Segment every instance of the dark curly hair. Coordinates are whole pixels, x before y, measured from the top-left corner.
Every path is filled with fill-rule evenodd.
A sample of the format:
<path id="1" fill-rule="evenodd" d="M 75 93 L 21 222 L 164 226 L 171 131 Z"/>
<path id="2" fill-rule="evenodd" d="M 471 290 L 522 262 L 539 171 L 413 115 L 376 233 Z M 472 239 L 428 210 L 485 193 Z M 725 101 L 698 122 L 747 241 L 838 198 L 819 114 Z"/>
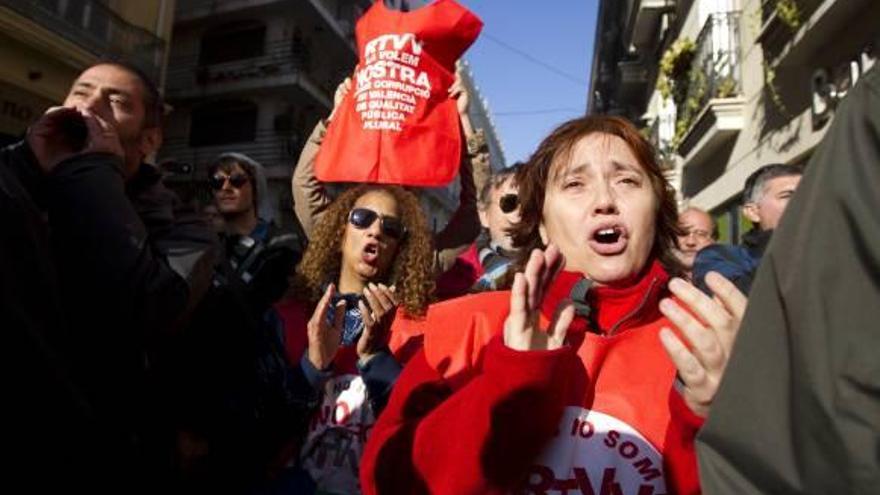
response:
<path id="1" fill-rule="evenodd" d="M 407 235 L 400 243 L 389 272 L 381 280 L 388 285 L 395 285 L 403 308 L 407 316 L 414 317 L 424 316 L 434 289 L 433 254 L 432 240 L 425 217 L 418 200 L 414 194 L 398 186 L 372 185 L 358 185 L 342 193 L 328 208 L 317 225 L 308 247 L 294 275 L 292 286 L 292 296 L 315 303 L 319 300 L 328 282 L 337 282 L 341 267 L 341 248 L 349 213 L 359 198 L 370 192 L 383 192 L 395 198 L 401 213 L 401 219 L 407 230 Z"/>
<path id="2" fill-rule="evenodd" d="M 659 205 L 656 221 L 656 231 L 651 256 L 659 260 L 671 275 L 680 275 L 684 271 L 674 252 L 677 236 L 680 232 L 675 194 L 659 165 L 655 149 L 628 120 L 613 116 L 588 116 L 571 120 L 558 127 L 543 140 L 526 165 L 518 171 L 516 178 L 520 203 L 520 221 L 510 229 L 514 245 L 520 249 L 516 267 L 523 268 L 534 248 L 545 249 L 539 231 L 541 223 L 547 183 L 551 178 L 551 169 L 555 163 L 568 160 L 575 145 L 583 138 L 594 133 L 603 133 L 619 137 L 626 142 L 647 174 L 654 194 Z"/>

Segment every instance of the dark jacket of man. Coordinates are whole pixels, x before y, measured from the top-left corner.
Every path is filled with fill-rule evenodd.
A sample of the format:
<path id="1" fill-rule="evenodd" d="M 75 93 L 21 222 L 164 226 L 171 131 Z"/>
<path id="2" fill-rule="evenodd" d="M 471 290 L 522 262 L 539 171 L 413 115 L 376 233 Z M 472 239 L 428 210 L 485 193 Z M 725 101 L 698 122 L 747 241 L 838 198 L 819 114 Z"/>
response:
<path id="1" fill-rule="evenodd" d="M 0 170 L 11 194 L 3 193 L 4 213 L 25 212 L 15 223 L 11 238 L 4 240 L 3 270 L 13 274 L 8 280 L 4 272 L 4 294 L 12 284 L 26 289 L 3 303 L 17 315 L 3 331 L 24 338 L 29 346 L 16 364 L 21 396 L 6 398 L 21 406 L 22 423 L 17 429 L 34 458 L 22 459 L 24 469 L 43 463 L 42 470 L 53 471 L 50 465 L 76 465 L 76 477 L 98 490 L 115 479 L 135 479 L 146 470 L 154 475 L 159 464 L 171 463 L 170 458 L 158 460 L 171 438 L 160 438 L 162 401 L 149 377 L 166 335 L 179 326 L 209 284 L 215 240 L 210 230 L 194 217 L 183 216 L 178 199 L 161 184 L 159 173 L 145 164 L 129 182 L 124 182 L 119 158 L 103 154 L 80 155 L 60 163 L 49 175 L 43 175 L 25 142 L 0 150 Z M 51 413 L 66 418 L 63 426 L 42 423 L 49 403 L 71 414 Z M 45 390 L 40 402 L 29 401 L 42 377 L 58 387 Z M 36 483 L 50 483 L 53 476 L 32 479 Z M 6 251 L 16 252 L 16 259 L 6 258 Z M 134 484 L 116 489 L 132 491 Z"/>
<path id="2" fill-rule="evenodd" d="M 758 270 L 742 326 L 721 386 L 697 444 L 704 493 L 825 494 L 876 494 L 880 485 L 880 243 L 880 89 L 880 70 L 875 68 L 863 76 L 839 108 L 828 134 L 809 164 L 806 173 L 781 222 Z"/>
<path id="3" fill-rule="evenodd" d="M 735 284 L 744 294 L 748 294 L 756 272 L 773 232 L 772 230 L 763 231 L 755 227 L 745 234 L 740 245 L 713 244 L 702 249 L 696 255 L 693 270 L 693 281 L 696 286 L 705 293 L 711 296 L 712 292 L 705 283 L 705 276 L 711 271 L 717 272 Z"/>
<path id="4" fill-rule="evenodd" d="M 187 329 L 174 347 L 173 371 L 168 378 L 169 389 L 175 393 L 177 427 L 201 442 L 205 448 L 193 467 L 182 474 L 182 490 L 196 493 L 211 492 L 242 493 L 261 481 L 283 441 L 289 438 L 287 431 L 296 426 L 297 405 L 288 402 L 288 376 L 281 331 L 271 307 L 287 290 L 288 280 L 304 249 L 297 237 L 261 220 L 256 230 L 248 236 L 221 234 L 221 245 L 225 248 L 215 267 L 212 286 L 195 312 Z"/>

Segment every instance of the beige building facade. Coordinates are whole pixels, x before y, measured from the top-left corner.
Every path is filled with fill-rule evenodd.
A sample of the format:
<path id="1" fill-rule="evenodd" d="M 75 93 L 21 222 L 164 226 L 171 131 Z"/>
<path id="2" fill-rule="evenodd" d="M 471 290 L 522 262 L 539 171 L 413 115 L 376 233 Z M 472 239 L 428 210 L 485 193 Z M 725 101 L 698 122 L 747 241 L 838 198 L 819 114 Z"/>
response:
<path id="1" fill-rule="evenodd" d="M 71 82 L 82 69 L 103 57 L 119 57 L 133 62 L 158 81 L 162 81 L 167 54 L 166 48 L 170 40 L 175 0 L 104 1 L 92 0 L 46 0 L 38 1 L 0 0 L 0 81 L 0 141 L 7 143 L 20 139 L 29 124 L 51 106 L 63 101 Z"/>
<path id="2" fill-rule="evenodd" d="M 742 188 L 746 178 L 761 166 L 772 163 L 805 164 L 827 131 L 836 106 L 861 75 L 875 64 L 880 26 L 880 2 L 869 0 L 691 0 L 670 1 L 624 0 L 625 10 L 614 20 L 619 26 L 623 57 L 616 65 L 636 65 L 643 69 L 635 100 L 611 92 L 599 93 L 606 101 L 617 98 L 619 112 L 640 123 L 661 151 L 682 204 L 710 210 L 717 219 L 722 241 L 736 241 L 749 226 L 740 213 Z M 604 89 L 598 84 L 592 84 L 590 110 L 601 111 L 593 91 Z M 601 46 L 597 43 L 596 57 L 601 59 Z"/>

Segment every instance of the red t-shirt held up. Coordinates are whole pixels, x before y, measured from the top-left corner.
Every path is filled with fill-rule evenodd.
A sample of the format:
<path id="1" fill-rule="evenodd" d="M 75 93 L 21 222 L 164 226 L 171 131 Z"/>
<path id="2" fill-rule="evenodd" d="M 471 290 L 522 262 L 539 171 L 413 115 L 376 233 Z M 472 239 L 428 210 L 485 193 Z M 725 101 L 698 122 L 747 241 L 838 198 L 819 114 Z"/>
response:
<path id="1" fill-rule="evenodd" d="M 454 83 L 455 63 L 478 36 L 483 24 L 476 16 L 454 0 L 439 0 L 413 11 L 405 12 L 389 9 L 379 0 L 357 22 L 356 35 L 360 61 L 355 71 L 352 90 L 346 95 L 329 127 L 315 163 L 316 178 L 326 182 L 363 182 L 429 186 L 442 186 L 453 180 L 459 167 L 462 144 L 456 102 L 448 97 L 448 89 Z"/>

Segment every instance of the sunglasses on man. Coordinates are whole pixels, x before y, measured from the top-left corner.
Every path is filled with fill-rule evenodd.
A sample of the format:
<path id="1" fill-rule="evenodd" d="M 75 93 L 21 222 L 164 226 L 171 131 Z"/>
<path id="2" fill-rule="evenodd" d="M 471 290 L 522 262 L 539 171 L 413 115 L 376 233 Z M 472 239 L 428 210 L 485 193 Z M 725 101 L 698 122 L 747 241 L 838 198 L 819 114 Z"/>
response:
<path id="1" fill-rule="evenodd" d="M 236 189 L 240 189 L 249 182 L 248 176 L 244 174 L 240 174 L 236 173 L 231 175 L 216 174 L 209 179 L 209 185 L 212 190 L 217 191 L 222 190 L 226 183 L 228 181 L 231 186 Z"/>
<path id="2" fill-rule="evenodd" d="M 509 193 L 502 196 L 499 201 L 499 207 L 503 213 L 507 214 L 511 213 L 517 209 L 519 205 L 518 196 L 517 194 Z"/>
<path id="3" fill-rule="evenodd" d="M 406 228 L 398 217 L 380 215 L 371 209 L 359 207 L 355 208 L 350 211 L 348 220 L 351 225 L 360 230 L 368 229 L 377 219 L 381 219 L 381 230 L 383 234 L 396 240 L 400 240 L 404 238 L 407 232 Z"/>

